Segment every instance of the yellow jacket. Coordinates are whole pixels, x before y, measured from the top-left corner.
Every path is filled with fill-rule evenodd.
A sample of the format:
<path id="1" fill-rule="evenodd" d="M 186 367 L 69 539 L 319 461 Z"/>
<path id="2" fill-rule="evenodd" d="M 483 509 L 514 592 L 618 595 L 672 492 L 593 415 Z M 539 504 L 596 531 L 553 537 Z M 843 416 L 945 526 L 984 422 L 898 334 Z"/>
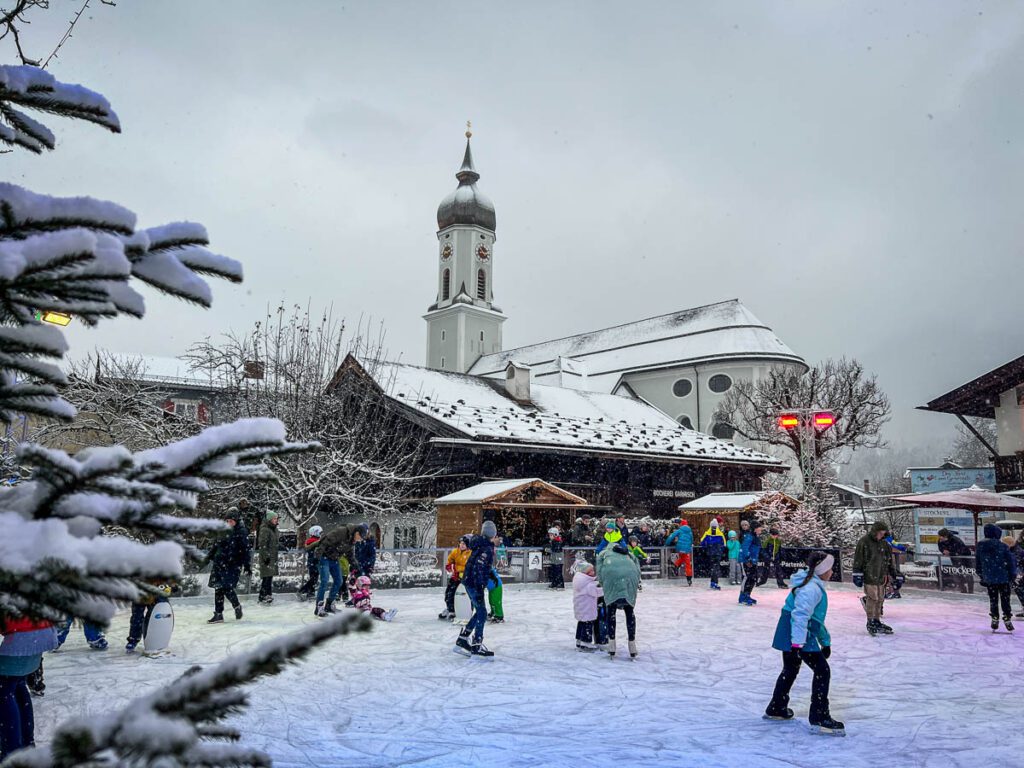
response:
<path id="1" fill-rule="evenodd" d="M 447 565 L 453 565 L 456 577 L 460 579 L 462 578 L 467 563 L 472 551 L 468 549 L 464 551 L 457 547 L 452 550 L 447 559 Z"/>

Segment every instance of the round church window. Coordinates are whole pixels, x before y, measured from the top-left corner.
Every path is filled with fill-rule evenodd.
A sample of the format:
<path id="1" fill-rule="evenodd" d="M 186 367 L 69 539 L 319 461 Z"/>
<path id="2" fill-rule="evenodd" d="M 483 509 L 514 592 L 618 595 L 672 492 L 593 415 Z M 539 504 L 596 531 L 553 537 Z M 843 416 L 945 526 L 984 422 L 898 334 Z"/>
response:
<path id="1" fill-rule="evenodd" d="M 673 385 L 673 394 L 677 397 L 682 398 L 688 396 L 692 390 L 692 384 L 690 380 L 684 378 L 676 381 Z"/>
<path id="2" fill-rule="evenodd" d="M 727 375 L 723 374 L 715 374 L 708 381 L 708 388 L 715 393 L 722 393 L 726 392 L 731 388 L 733 383 L 731 378 Z"/>
<path id="3" fill-rule="evenodd" d="M 717 422 L 712 429 L 712 435 L 716 438 L 726 440 L 731 440 L 735 433 L 735 429 L 729 424 L 722 422 Z"/>

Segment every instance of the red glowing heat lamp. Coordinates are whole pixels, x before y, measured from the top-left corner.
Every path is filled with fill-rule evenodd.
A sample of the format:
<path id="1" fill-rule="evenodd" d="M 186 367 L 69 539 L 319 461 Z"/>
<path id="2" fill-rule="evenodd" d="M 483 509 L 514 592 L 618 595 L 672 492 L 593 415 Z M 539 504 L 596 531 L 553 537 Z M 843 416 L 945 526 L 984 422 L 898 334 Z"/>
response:
<path id="1" fill-rule="evenodd" d="M 800 424 L 800 419 L 798 414 L 781 414 L 778 419 L 778 424 L 781 429 L 788 430 L 796 429 Z"/>
<path id="2" fill-rule="evenodd" d="M 825 430 L 835 425 L 835 417 L 833 412 L 827 411 L 814 413 L 813 422 L 816 429 Z"/>

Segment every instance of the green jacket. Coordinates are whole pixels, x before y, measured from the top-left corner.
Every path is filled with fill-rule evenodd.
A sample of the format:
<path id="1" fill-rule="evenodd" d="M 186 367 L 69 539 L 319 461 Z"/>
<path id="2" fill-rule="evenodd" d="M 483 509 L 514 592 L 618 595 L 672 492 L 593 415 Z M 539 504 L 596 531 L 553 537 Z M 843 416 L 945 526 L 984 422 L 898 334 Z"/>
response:
<path id="1" fill-rule="evenodd" d="M 855 552 L 853 564 L 853 572 L 863 574 L 864 583 L 868 585 L 884 585 L 887 577 L 894 577 L 897 573 L 891 547 L 883 537 L 880 541 L 876 537 L 877 533 L 889 530 L 883 522 L 875 522 L 867 533 L 858 541 Z"/>
<path id="2" fill-rule="evenodd" d="M 278 572 L 279 529 L 275 526 L 265 523 L 260 529 L 257 545 L 260 575 L 261 577 L 276 576 Z"/>
<path id="3" fill-rule="evenodd" d="M 606 604 L 610 605 L 618 599 L 624 598 L 629 605 L 635 605 L 640 579 L 640 568 L 635 558 L 630 554 L 622 554 L 616 551 L 614 546 L 608 546 L 597 556 L 596 575 L 603 590 Z"/>

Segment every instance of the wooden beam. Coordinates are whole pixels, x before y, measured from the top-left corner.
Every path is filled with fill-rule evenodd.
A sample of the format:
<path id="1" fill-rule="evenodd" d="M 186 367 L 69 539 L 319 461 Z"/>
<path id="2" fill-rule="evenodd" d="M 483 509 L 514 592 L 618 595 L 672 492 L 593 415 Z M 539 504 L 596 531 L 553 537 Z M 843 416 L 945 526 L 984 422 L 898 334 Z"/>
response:
<path id="1" fill-rule="evenodd" d="M 961 422 L 983 445 L 990 453 L 993 459 L 999 458 L 999 454 L 967 419 L 962 414 L 956 414 L 957 417 Z"/>

